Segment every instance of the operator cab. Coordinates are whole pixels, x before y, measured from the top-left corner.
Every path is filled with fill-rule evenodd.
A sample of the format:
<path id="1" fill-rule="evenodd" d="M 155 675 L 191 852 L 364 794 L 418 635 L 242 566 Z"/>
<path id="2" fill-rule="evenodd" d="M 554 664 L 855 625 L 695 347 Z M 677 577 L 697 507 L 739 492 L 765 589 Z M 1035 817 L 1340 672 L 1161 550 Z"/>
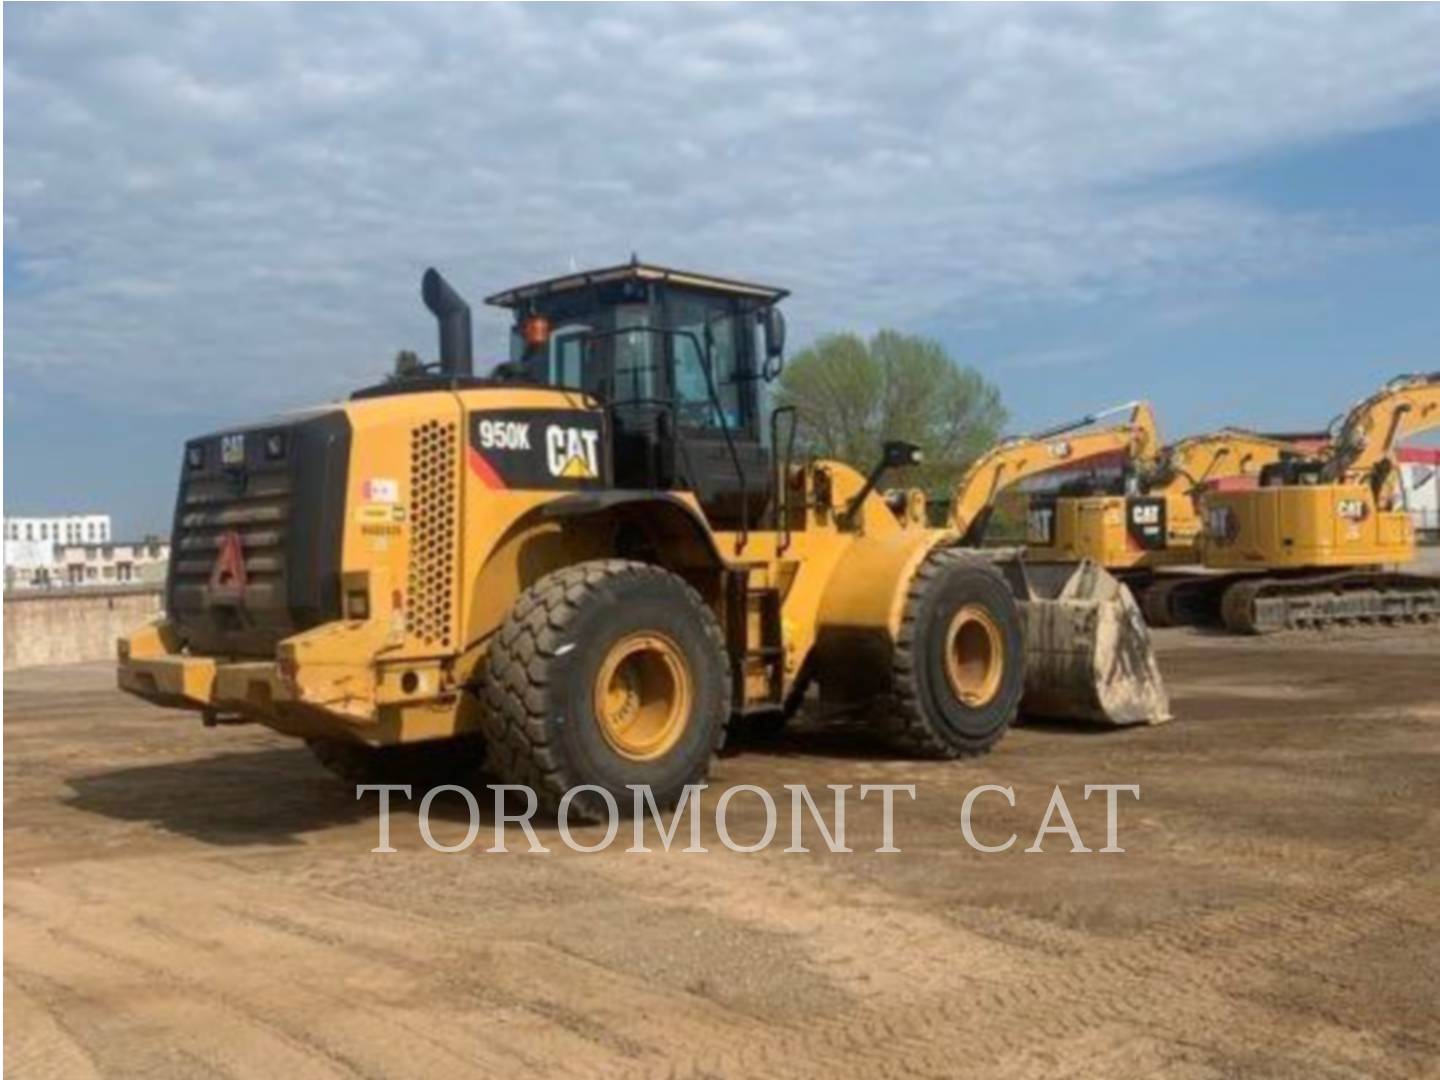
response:
<path id="1" fill-rule="evenodd" d="M 1276 487 L 1316 486 L 1323 483 L 1325 465 L 1323 461 L 1305 458 L 1298 455 L 1282 454 L 1279 460 L 1265 465 L 1260 470 L 1258 483 L 1261 488 Z"/>
<path id="2" fill-rule="evenodd" d="M 771 468 L 765 442 L 761 384 L 779 374 L 785 325 L 776 304 L 788 294 L 781 289 L 633 262 L 526 285 L 488 297 L 486 302 L 513 311 L 510 361 L 496 374 L 501 378 L 582 391 L 606 407 L 612 433 L 615 486 L 621 489 L 693 490 L 715 529 L 740 528 L 756 524 L 770 495 Z"/>

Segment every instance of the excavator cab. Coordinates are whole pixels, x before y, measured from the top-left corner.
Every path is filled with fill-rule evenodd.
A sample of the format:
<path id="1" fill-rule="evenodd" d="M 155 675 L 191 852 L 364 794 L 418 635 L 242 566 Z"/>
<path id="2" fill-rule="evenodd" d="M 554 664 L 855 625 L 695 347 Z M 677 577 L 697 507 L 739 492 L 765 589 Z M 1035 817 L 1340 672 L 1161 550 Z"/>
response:
<path id="1" fill-rule="evenodd" d="M 784 324 L 777 307 L 786 290 L 670 270 L 633 261 L 626 265 L 522 286 L 487 298 L 487 302 L 512 311 L 511 358 L 505 372 L 516 381 L 580 391 L 602 404 L 610 427 L 615 486 L 626 490 L 693 491 L 714 528 L 743 529 L 759 520 L 770 500 L 773 470 L 765 439 L 762 384 L 778 374 Z"/>
<path id="2" fill-rule="evenodd" d="M 1262 488 L 1279 487 L 1317 486 L 1323 482 L 1323 462 L 1295 455 L 1283 457 L 1279 460 L 1263 467 L 1259 475 L 1258 486 Z"/>

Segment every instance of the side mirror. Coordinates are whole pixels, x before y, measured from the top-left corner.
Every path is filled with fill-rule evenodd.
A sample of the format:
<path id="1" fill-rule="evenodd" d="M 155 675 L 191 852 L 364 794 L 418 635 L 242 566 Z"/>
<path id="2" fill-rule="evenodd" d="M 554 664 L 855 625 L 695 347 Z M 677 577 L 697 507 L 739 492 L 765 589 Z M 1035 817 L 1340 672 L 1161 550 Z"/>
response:
<path id="1" fill-rule="evenodd" d="M 772 305 L 764 309 L 759 315 L 763 330 L 766 360 L 765 369 L 768 377 L 773 378 L 778 375 L 783 363 L 782 359 L 785 345 L 786 327 L 785 317 L 778 307 Z"/>
<path id="2" fill-rule="evenodd" d="M 920 447 L 912 443 L 899 440 L 890 440 L 883 443 L 882 455 L 883 467 L 887 469 L 918 465 L 923 462 L 923 453 Z"/>

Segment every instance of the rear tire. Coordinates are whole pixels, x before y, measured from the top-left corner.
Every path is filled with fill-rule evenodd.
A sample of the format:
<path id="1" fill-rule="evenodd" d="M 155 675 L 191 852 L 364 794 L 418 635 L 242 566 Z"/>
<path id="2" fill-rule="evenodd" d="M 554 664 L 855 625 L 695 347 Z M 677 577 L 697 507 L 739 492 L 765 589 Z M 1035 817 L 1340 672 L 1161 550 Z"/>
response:
<path id="1" fill-rule="evenodd" d="M 1023 636 L 1020 611 L 1009 586 L 994 564 L 967 552 L 945 549 L 931 553 L 911 580 L 893 660 L 894 699 L 891 727 L 901 747 L 928 757 L 954 758 L 985 753 L 1001 739 L 1015 716 L 1024 685 Z"/>
<path id="2" fill-rule="evenodd" d="M 658 807 L 674 806 L 687 784 L 702 782 L 725 739 L 731 704 L 730 671 L 720 626 L 698 594 L 679 577 L 654 565 L 621 560 L 585 562 L 548 574 L 521 595 L 491 643 L 484 680 L 486 731 L 491 748 L 490 768 L 508 782 L 531 786 L 545 812 L 554 813 L 567 789 L 592 783 L 613 794 L 622 816 L 633 810 L 633 794 L 626 785 L 650 785 Z M 600 794 L 587 790 L 571 800 L 569 816 L 582 820 L 602 820 L 608 812 Z"/>

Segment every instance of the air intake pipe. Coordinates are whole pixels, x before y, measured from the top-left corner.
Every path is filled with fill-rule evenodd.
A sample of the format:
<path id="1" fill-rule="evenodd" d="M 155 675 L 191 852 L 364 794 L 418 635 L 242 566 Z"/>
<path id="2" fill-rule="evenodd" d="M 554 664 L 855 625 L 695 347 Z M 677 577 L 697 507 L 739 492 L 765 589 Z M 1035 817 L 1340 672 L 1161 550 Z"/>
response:
<path id="1" fill-rule="evenodd" d="M 472 337 L 469 305 L 434 268 L 428 268 L 422 278 L 422 300 L 437 320 L 439 333 L 439 358 L 441 371 L 450 376 L 469 376 L 473 374 Z"/>

